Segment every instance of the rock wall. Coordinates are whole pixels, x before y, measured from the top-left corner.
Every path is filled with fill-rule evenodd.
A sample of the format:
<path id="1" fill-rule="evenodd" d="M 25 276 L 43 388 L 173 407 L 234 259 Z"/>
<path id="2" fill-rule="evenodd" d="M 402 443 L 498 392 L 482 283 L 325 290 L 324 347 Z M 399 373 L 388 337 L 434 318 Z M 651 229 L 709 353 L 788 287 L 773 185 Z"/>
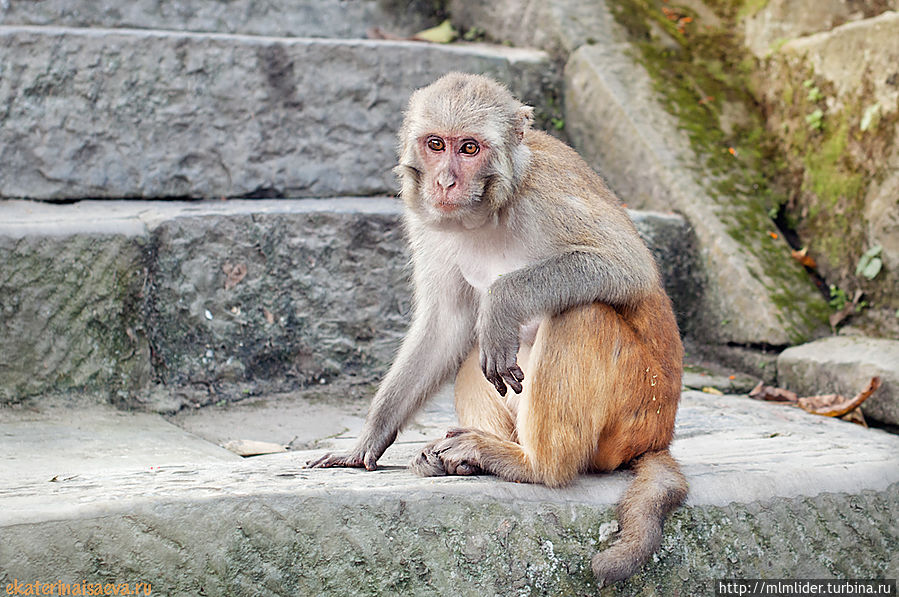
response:
<path id="1" fill-rule="evenodd" d="M 899 13 L 890 11 L 787 42 L 763 60 L 756 89 L 769 114 L 769 130 L 780 139 L 787 162 L 796 181 L 795 193 L 785 208 L 786 217 L 815 261 L 822 276 L 851 299 L 857 291 L 862 291 L 869 306 L 860 323 L 866 332 L 878 335 L 899 335 L 899 139 Z M 765 34 L 747 38 L 747 44 L 752 48 Z M 836 21 L 844 13 L 837 11 L 830 16 Z"/>

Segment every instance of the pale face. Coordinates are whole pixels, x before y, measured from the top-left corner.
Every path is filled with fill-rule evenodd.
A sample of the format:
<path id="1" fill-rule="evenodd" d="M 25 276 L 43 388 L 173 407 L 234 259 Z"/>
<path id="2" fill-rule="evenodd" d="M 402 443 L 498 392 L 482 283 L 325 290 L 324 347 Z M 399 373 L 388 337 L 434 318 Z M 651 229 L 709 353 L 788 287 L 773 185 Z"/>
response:
<path id="1" fill-rule="evenodd" d="M 478 203 L 484 191 L 486 166 L 490 163 L 490 149 L 484 141 L 473 135 L 450 135 L 428 134 L 418 139 L 418 147 L 423 165 L 422 193 L 432 209 L 443 215 L 452 215 Z"/>

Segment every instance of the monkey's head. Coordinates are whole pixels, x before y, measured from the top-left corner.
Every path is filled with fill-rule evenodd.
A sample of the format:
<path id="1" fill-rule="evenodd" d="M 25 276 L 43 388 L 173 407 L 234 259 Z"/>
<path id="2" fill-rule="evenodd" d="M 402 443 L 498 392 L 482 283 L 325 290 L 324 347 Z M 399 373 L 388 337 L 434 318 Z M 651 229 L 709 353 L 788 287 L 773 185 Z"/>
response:
<path id="1" fill-rule="evenodd" d="M 457 73 L 450 73 L 428 86 L 418 90 L 411 96 L 399 136 L 399 164 L 396 169 L 402 185 L 402 195 L 408 206 L 428 221 L 463 220 L 495 212 L 509 200 L 527 168 L 530 154 L 523 140 L 532 120 L 533 109 L 517 101 L 505 87 L 485 76 Z"/>

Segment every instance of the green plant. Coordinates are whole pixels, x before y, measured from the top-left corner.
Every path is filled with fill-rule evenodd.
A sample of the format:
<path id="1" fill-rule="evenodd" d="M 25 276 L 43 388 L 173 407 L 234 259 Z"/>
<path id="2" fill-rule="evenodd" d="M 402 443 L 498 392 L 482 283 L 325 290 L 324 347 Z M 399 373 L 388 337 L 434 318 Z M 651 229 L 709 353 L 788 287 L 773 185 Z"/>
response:
<path id="1" fill-rule="evenodd" d="M 812 130 L 820 130 L 823 125 L 823 112 L 821 109 L 817 109 L 806 116 L 805 120 Z"/>
<path id="2" fill-rule="evenodd" d="M 882 250 L 882 245 L 876 245 L 867 250 L 860 258 L 856 270 L 856 275 L 860 275 L 872 281 L 878 274 L 882 267 L 882 260 L 880 257 Z"/>

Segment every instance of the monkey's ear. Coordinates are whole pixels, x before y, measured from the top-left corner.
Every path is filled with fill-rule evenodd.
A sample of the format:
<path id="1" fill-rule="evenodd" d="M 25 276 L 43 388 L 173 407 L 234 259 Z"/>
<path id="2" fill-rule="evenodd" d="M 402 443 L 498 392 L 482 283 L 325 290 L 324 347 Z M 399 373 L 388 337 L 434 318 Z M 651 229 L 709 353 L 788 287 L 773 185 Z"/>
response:
<path id="1" fill-rule="evenodd" d="M 515 131 L 518 141 L 522 140 L 526 132 L 530 127 L 533 121 L 534 108 L 529 106 L 522 106 L 517 110 L 515 124 Z"/>

